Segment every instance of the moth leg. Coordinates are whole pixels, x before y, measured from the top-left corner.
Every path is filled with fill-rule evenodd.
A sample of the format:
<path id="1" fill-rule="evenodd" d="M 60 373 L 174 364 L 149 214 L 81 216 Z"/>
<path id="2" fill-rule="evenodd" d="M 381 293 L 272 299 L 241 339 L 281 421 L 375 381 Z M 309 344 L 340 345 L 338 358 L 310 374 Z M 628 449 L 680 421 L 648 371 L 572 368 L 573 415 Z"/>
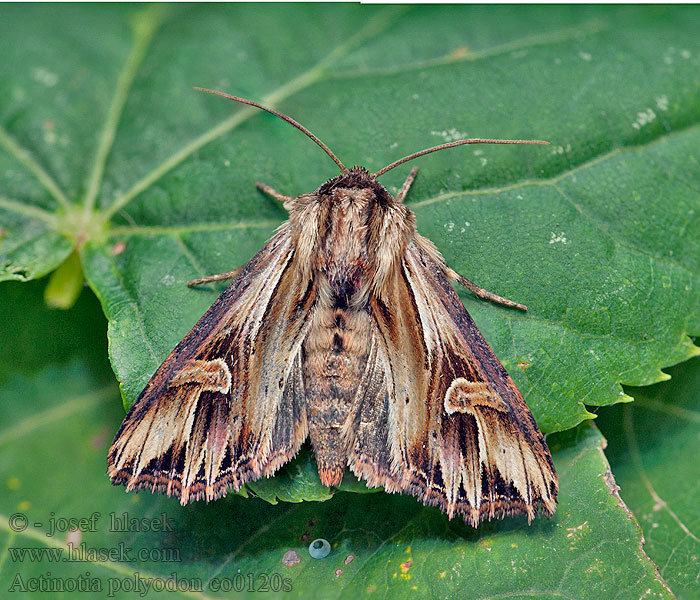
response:
<path id="1" fill-rule="evenodd" d="M 414 180 L 418 170 L 418 166 L 411 169 L 409 174 L 395 198 L 397 202 L 402 203 L 404 200 Z"/>
<path id="2" fill-rule="evenodd" d="M 524 305 L 502 297 L 492 293 L 478 286 L 474 283 L 456 272 L 449 267 L 446 271 L 447 277 L 453 281 L 456 281 L 480 298 L 505 306 L 518 309 L 523 311 L 527 311 L 527 307 Z"/>
<path id="3" fill-rule="evenodd" d="M 194 286 L 212 282 L 234 278 L 241 271 L 243 267 L 240 267 L 229 272 L 209 276 L 202 278 L 191 280 L 187 282 L 187 286 Z"/>
<path id="4" fill-rule="evenodd" d="M 278 192 L 274 189 L 267 185 L 256 181 L 256 187 L 264 193 L 273 198 L 283 203 L 293 200 L 293 198 L 282 194 Z"/>

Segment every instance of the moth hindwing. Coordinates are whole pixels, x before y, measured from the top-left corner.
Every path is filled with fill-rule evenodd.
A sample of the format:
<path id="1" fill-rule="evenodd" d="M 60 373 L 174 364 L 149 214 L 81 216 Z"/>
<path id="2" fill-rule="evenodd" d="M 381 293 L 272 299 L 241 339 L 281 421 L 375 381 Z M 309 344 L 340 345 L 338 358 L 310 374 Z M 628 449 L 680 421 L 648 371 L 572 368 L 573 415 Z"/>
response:
<path id="1" fill-rule="evenodd" d="M 549 516 L 555 511 L 558 481 L 549 450 L 523 398 L 464 308 L 450 281 L 459 281 L 481 297 L 520 309 L 526 308 L 483 290 L 451 270 L 433 244 L 417 233 L 414 215 L 403 202 L 416 172 L 414 168 L 394 199 L 376 178 L 407 159 L 459 143 L 446 144 L 402 159 L 373 174 L 360 167 L 346 168 L 324 144 L 290 118 L 265 107 L 311 136 L 343 170 L 312 193 L 288 198 L 259 183 L 261 190 L 283 201 L 290 217 L 247 265 L 237 271 L 195 282 L 233 277 L 233 282 L 164 361 L 130 409 L 108 453 L 108 472 L 115 484 L 160 491 L 179 498 L 183 505 L 197 499 L 214 500 L 254 479 L 275 474 L 310 437 L 322 484 L 338 486 L 347 467 L 370 487 L 384 486 L 387 491 L 409 493 L 474 526 L 484 519 L 523 513 L 531 520 L 539 510 Z"/>

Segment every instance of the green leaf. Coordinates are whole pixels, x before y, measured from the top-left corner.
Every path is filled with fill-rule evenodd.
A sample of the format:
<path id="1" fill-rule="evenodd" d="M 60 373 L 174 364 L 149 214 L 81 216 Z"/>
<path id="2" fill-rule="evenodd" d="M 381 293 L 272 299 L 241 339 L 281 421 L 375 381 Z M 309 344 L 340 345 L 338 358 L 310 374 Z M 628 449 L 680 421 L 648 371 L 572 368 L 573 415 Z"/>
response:
<path id="1" fill-rule="evenodd" d="M 700 361 L 695 360 L 672 369 L 673 381 L 646 389 L 627 390 L 636 398 L 635 404 L 622 406 L 605 412 L 601 417 L 601 428 L 609 442 L 607 451 L 624 499 L 639 520 L 646 540 L 645 550 L 659 566 L 662 575 L 670 585 L 680 600 L 697 598 L 700 593 L 700 472 L 700 467 L 696 458 L 700 452 L 700 439 L 698 435 L 700 420 Z"/>
<path id="2" fill-rule="evenodd" d="M 267 580 L 272 590 L 287 579 L 292 591 L 259 593 L 258 598 L 446 598 L 467 597 L 568 598 L 575 599 L 625 597 L 666 598 L 673 597 L 642 550 L 639 527 L 615 493 L 614 482 L 602 450 L 603 439 L 590 423 L 548 438 L 561 479 L 560 503 L 553 519 L 537 518 L 529 527 L 524 517 L 487 523 L 475 530 L 407 497 L 382 493 L 366 494 L 338 493 L 331 501 L 270 504 L 259 499 L 230 495 L 209 505 L 199 502 L 181 508 L 177 501 L 155 493 L 125 494 L 123 487 L 111 487 L 105 472 L 107 447 L 122 418 L 116 386 L 103 381 L 106 364 L 91 366 L 93 350 L 103 342 L 104 321 L 98 321 L 95 300 L 86 294 L 72 311 L 58 312 L 42 308 L 40 285 L 0 287 L 0 306 L 5 307 L 5 319 L 0 319 L 0 333 L 4 340 L 19 318 L 26 318 L 26 342 L 45 346 L 40 357 L 23 360 L 0 354 L 0 372 L 8 374 L 0 386 L 0 589 L 19 591 L 36 586 L 27 597 L 39 599 L 58 597 L 39 585 L 64 586 L 66 598 L 79 595 L 66 586 L 90 585 L 79 598 L 105 598 L 111 589 L 114 598 L 165 597 L 152 591 L 175 583 L 179 589 L 166 597 L 210 598 L 242 596 L 217 590 L 215 585 L 259 589 Z M 49 345 L 66 319 L 75 319 L 90 327 L 72 329 L 70 340 L 50 350 Z M 314 538 L 327 538 L 333 548 L 327 559 L 313 560 L 306 549 Z M 283 557 L 293 550 L 301 561 L 285 567 Z M 20 531 L 23 521 L 9 516 L 25 515 L 27 528 Z M 80 521 L 81 533 L 69 532 Z M 68 540 L 73 540 L 73 554 L 69 554 Z"/>

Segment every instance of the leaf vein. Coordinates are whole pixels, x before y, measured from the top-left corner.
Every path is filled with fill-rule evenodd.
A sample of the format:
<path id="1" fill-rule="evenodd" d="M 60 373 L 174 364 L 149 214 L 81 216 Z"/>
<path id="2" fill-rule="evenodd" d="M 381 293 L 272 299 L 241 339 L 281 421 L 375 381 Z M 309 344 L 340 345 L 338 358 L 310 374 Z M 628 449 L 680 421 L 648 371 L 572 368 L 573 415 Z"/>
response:
<path id="1" fill-rule="evenodd" d="M 79 396 L 64 403 L 31 416 L 0 432 L 0 445 L 4 444 L 22 437 L 37 429 L 68 417 L 78 412 L 89 409 L 115 394 L 115 387 L 111 385 L 91 393 Z"/>
<path id="2" fill-rule="evenodd" d="M 154 4 L 138 12 L 133 19 L 132 28 L 133 37 L 131 50 L 119 75 L 116 84 L 115 92 L 107 113 L 103 129 L 98 141 L 94 162 L 89 177 L 84 202 L 84 213 L 88 217 L 93 209 L 101 184 L 107 159 L 112 147 L 127 98 L 136 75 L 147 53 L 150 44 L 158 28 L 165 19 L 166 11 L 165 5 L 159 4 Z"/>
<path id="3" fill-rule="evenodd" d="M 279 225 L 281 221 L 275 220 L 263 220 L 261 221 L 250 221 L 205 223 L 188 225 L 162 226 L 115 226 L 110 229 L 107 234 L 110 237 L 122 235 L 169 235 L 176 236 L 189 233 L 209 232 L 251 228 L 273 228 Z"/>
<path id="4" fill-rule="evenodd" d="M 3 127 L 0 127 L 0 146 L 4 147 L 6 151 L 29 170 L 57 202 L 63 209 L 68 209 L 70 204 L 66 196 L 46 170 L 35 160 L 31 152 L 22 146 L 13 138 L 9 134 Z"/>
<path id="5" fill-rule="evenodd" d="M 700 539 L 690 531 L 690 530 L 670 507 L 667 502 L 660 497 L 654 488 L 647 474 L 643 464 L 634 429 L 632 408 L 629 404 L 623 407 L 623 427 L 633 461 L 643 483 L 658 508 L 663 508 L 671 517 L 685 534 L 696 542 L 700 543 Z"/>
<path id="6" fill-rule="evenodd" d="M 461 54 L 453 52 L 441 57 L 393 67 L 362 70 L 345 71 L 332 76 L 333 79 L 359 78 L 367 76 L 390 75 L 438 67 L 444 65 L 467 62 L 472 62 L 500 56 L 528 48 L 560 43 L 588 35 L 595 34 L 607 29 L 605 23 L 599 20 L 591 20 L 579 26 L 563 29 L 547 33 L 528 36 L 483 50 Z"/>

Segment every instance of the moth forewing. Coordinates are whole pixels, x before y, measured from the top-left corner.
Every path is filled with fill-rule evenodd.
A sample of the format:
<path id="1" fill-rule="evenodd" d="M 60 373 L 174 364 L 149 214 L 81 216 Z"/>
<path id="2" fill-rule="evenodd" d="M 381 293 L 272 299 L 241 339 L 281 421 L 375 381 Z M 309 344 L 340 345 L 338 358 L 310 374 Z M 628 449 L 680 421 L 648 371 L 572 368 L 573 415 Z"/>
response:
<path id="1" fill-rule="evenodd" d="M 384 485 L 389 491 L 409 491 L 426 503 L 440 506 L 449 516 L 460 514 L 473 526 L 483 519 L 525 512 L 530 520 L 540 507 L 547 514 L 553 513 L 556 496 L 556 477 L 548 450 L 519 392 L 478 331 L 447 280 L 446 266 L 437 252 L 425 252 L 421 247 L 431 248 L 430 244 L 410 242 L 403 260 L 403 277 L 395 277 L 392 295 L 395 300 L 391 307 L 378 304 L 373 312 L 385 364 L 388 368 L 384 411 L 379 411 L 373 429 L 383 431 L 381 441 L 371 444 L 361 438 L 354 449 L 350 469 L 373 485 Z M 390 459 L 381 458 L 385 446 L 390 447 Z"/>
<path id="2" fill-rule="evenodd" d="M 271 474 L 297 452 L 307 434 L 304 412 L 295 405 L 303 399 L 279 383 L 280 379 L 295 385 L 293 353 L 298 350 L 306 325 L 306 313 L 313 302 L 312 291 L 290 290 L 291 232 L 288 226 L 283 226 L 261 251 L 251 260 L 222 295 L 164 361 L 129 411 L 108 454 L 109 473 L 115 483 L 124 483 L 128 489 L 146 488 L 177 496 L 183 504 L 196 499 L 215 499 L 231 488 L 238 490 L 246 481 Z"/>
<path id="3" fill-rule="evenodd" d="M 248 264 L 229 273 L 190 282 L 194 284 L 234 276 L 232 283 L 160 366 L 128 413 L 108 454 L 108 472 L 114 484 L 125 484 L 129 490 L 145 488 L 178 497 L 183 504 L 198 499 L 213 500 L 251 480 L 272 475 L 295 455 L 306 438 L 310 436 L 322 484 L 339 485 L 347 466 L 371 487 L 413 494 L 426 504 L 439 506 L 450 518 L 458 514 L 475 527 L 481 520 L 524 512 L 530 521 L 539 510 L 550 516 L 556 508 L 557 478 L 549 451 L 520 393 L 479 332 L 448 280 L 459 281 L 480 297 L 520 309 L 526 308 L 490 293 L 450 270 L 433 244 L 416 232 L 414 215 L 403 202 L 417 171 L 413 169 L 395 199 L 375 178 L 401 163 L 426 153 L 468 143 L 543 143 L 502 140 L 463 140 L 422 151 L 388 165 L 373 175 L 359 166 L 348 170 L 322 142 L 291 118 L 252 102 L 219 94 L 270 111 L 304 132 L 336 162 L 342 172 L 311 193 L 290 198 L 261 183 L 259 189 L 284 203 L 290 218 Z"/>

